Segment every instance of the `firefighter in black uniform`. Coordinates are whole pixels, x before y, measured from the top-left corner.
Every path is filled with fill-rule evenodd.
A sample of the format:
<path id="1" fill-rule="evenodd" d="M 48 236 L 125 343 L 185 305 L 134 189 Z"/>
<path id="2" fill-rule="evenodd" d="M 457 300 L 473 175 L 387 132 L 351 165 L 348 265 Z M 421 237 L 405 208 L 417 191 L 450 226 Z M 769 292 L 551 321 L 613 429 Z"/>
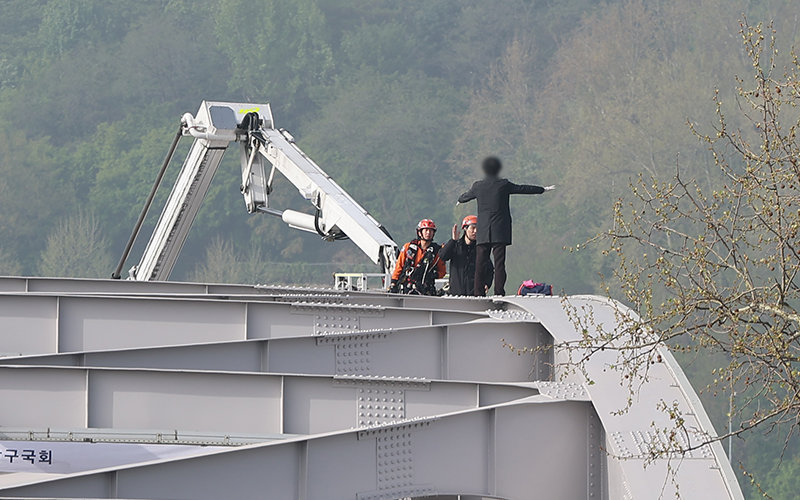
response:
<path id="1" fill-rule="evenodd" d="M 486 177 L 474 183 L 470 189 L 458 198 L 458 203 L 465 203 L 476 198 L 478 209 L 478 217 L 481 221 L 477 234 L 477 257 L 474 289 L 475 295 L 484 296 L 488 280 L 485 276 L 485 264 L 491 251 L 494 258 L 495 295 L 504 295 L 506 278 L 505 263 L 506 247 L 512 243 L 512 221 L 509 204 L 510 194 L 540 194 L 555 188 L 555 186 L 518 185 L 498 176 L 503 164 L 495 157 L 488 157 L 483 162 L 482 167 Z"/>
<path id="2" fill-rule="evenodd" d="M 458 225 L 453 225 L 452 239 L 445 243 L 440 251 L 439 255 L 442 260 L 450 262 L 448 294 L 453 295 L 474 295 L 474 287 L 476 255 L 477 216 L 469 215 L 463 219 L 461 226 L 463 234 L 459 237 Z M 491 285 L 491 276 L 494 271 L 490 260 L 485 260 L 487 268 L 484 274 L 489 277 L 488 287 Z"/>

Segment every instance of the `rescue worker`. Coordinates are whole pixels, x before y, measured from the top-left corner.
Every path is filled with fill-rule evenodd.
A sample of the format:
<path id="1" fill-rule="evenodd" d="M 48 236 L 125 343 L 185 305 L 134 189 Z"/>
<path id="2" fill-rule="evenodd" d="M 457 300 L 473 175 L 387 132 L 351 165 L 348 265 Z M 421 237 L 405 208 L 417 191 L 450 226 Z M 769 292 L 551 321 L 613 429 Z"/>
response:
<path id="1" fill-rule="evenodd" d="M 431 219 L 423 219 L 418 223 L 416 231 L 417 238 L 404 245 L 399 255 L 392 277 L 390 292 L 397 293 L 427 295 L 436 295 L 435 280 L 444 276 L 446 272 L 445 262 L 438 256 L 441 246 L 433 242 L 436 230 L 436 224 Z"/>
<path id="2" fill-rule="evenodd" d="M 439 255 L 442 260 L 450 262 L 448 293 L 452 295 L 474 295 L 474 288 L 476 257 L 476 239 L 478 218 L 474 215 L 469 215 L 462 220 L 461 227 L 464 233 L 459 236 L 458 225 L 454 225 L 452 231 L 452 238 L 442 246 Z M 491 261 L 487 259 L 485 275 L 489 277 L 489 282 L 485 289 L 491 284 L 491 276 L 493 272 Z"/>
<path id="3" fill-rule="evenodd" d="M 483 160 L 482 167 L 485 178 L 474 183 L 470 189 L 458 198 L 458 203 L 465 203 L 476 198 L 478 209 L 478 218 L 482 221 L 477 232 L 476 269 L 474 288 L 475 295 L 484 296 L 488 281 L 485 276 L 486 262 L 491 251 L 494 258 L 494 279 L 496 295 L 505 295 L 506 272 L 505 267 L 506 247 L 512 243 L 512 221 L 509 204 L 510 194 L 539 194 L 555 189 L 553 185 L 545 187 L 533 185 L 518 185 L 498 176 L 503 165 L 497 157 L 488 157 Z"/>

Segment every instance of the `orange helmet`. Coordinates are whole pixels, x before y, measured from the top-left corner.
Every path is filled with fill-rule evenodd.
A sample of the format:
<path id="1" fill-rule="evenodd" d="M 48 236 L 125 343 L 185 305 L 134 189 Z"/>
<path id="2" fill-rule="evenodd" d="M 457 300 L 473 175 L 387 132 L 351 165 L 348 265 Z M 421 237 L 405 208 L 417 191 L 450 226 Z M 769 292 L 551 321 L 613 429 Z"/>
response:
<path id="1" fill-rule="evenodd" d="M 464 218 L 461 225 L 462 229 L 463 229 L 470 225 L 477 225 L 478 220 L 476 215 L 469 215 Z"/>
<path id="2" fill-rule="evenodd" d="M 418 224 L 417 229 L 418 231 L 424 229 L 431 229 L 435 231 L 437 230 L 435 223 L 430 219 L 422 219 Z"/>

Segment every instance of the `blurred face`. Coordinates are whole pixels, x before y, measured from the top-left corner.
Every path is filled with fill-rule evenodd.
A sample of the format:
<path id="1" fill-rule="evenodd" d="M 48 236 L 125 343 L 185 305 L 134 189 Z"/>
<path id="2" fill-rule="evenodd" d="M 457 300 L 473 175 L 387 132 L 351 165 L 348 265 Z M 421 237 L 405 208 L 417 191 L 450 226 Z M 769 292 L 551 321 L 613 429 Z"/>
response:
<path id="1" fill-rule="evenodd" d="M 475 241 L 477 232 L 477 225 L 473 224 L 469 225 L 465 228 L 465 235 L 467 239 L 471 241 Z"/>
<path id="2" fill-rule="evenodd" d="M 426 241 L 430 241 L 434 238 L 435 230 L 428 228 L 424 228 L 420 230 L 420 232 L 421 238 Z"/>

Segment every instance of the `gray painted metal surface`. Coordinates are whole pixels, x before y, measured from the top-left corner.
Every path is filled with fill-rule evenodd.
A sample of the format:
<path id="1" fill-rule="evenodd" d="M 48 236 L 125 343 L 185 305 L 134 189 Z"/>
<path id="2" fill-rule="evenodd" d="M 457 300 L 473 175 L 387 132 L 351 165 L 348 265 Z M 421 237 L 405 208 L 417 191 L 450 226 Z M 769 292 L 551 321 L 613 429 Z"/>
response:
<path id="1" fill-rule="evenodd" d="M 517 323 L 494 324 L 481 319 L 470 322 L 392 329 L 382 329 L 330 335 L 288 337 L 143 348 L 126 348 L 85 352 L 0 358 L 0 364 L 24 364 L 66 366 L 111 366 L 116 367 L 266 372 L 384 377 L 410 377 L 445 380 L 518 381 L 530 380 L 533 371 L 537 380 L 548 380 L 553 366 L 552 351 L 542 351 L 530 357 L 521 357 L 502 347 L 504 341 L 515 345 L 546 346 L 552 339 L 540 325 Z"/>
<path id="2" fill-rule="evenodd" d="M 663 438 L 656 430 L 671 424 L 657 406 L 663 400 L 680 406 L 697 435 L 686 435 L 687 443 L 714 432 L 702 406 L 671 355 L 664 351 L 630 411 L 620 415 L 628 394 L 614 373 L 606 370 L 611 354 L 593 357 L 586 368 L 594 384 L 558 370 L 563 353 L 551 348 L 532 356 L 518 356 L 506 346 L 553 346 L 578 336 L 559 298 L 436 298 L 333 291 L 325 289 L 172 283 L 0 278 L 0 440 L 68 441 L 89 454 L 94 443 L 165 443 L 223 446 L 198 450 L 198 456 L 165 458 L 68 474 L 0 473 L 0 495 L 36 498 L 242 498 L 365 499 L 394 498 L 530 499 L 536 498 L 633 499 L 673 497 L 679 487 L 682 498 L 743 499 L 721 445 L 706 445 L 678 459 L 657 460 L 644 468 L 646 444 Z M 620 305 L 599 297 L 569 297 L 572 305 L 591 307 L 599 322 L 612 325 Z"/>

